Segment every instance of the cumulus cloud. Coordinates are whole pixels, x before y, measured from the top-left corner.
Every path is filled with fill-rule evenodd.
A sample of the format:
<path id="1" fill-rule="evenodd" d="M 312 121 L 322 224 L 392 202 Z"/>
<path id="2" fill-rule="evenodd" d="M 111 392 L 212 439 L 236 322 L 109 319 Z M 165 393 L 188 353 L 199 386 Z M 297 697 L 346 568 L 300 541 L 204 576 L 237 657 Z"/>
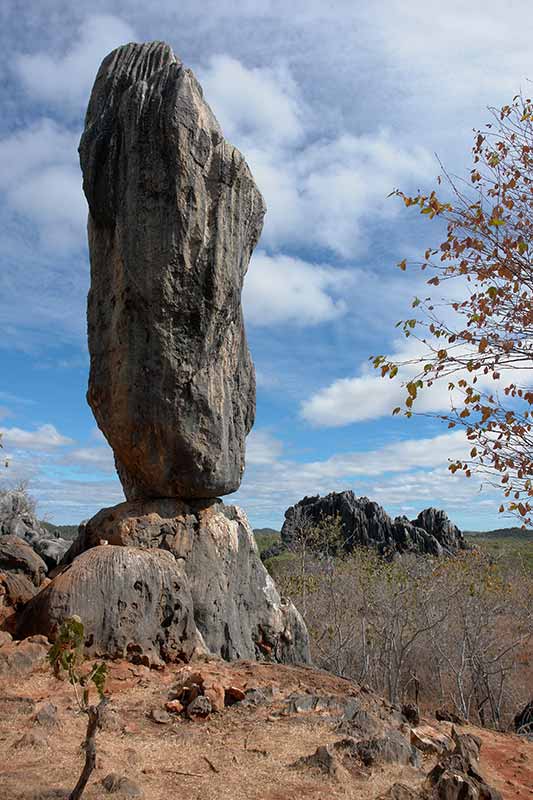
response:
<path id="1" fill-rule="evenodd" d="M 324 248 L 345 259 L 359 250 L 364 239 L 363 221 L 394 218 L 399 206 L 387 200 L 387 194 L 400 183 L 411 186 L 421 179 L 433 176 L 437 166 L 427 150 L 416 144 L 404 144 L 388 129 L 380 127 L 371 134 L 356 135 L 341 131 L 334 135 L 322 133 L 322 121 L 316 117 L 287 68 L 247 67 L 234 58 L 217 55 L 201 73 L 206 96 L 221 123 L 226 136 L 244 152 L 266 201 L 268 210 L 262 242 L 273 249 L 313 245 Z"/>
<path id="2" fill-rule="evenodd" d="M 468 443 L 462 430 L 435 436 L 395 442 L 373 450 L 362 450 L 334 455 L 328 458 L 314 461 L 298 461 L 288 458 L 284 452 L 280 457 L 249 465 L 239 492 L 232 500 L 244 506 L 251 514 L 262 519 L 275 518 L 279 520 L 284 510 L 304 496 L 351 489 L 358 495 L 366 495 L 379 502 L 394 513 L 402 513 L 407 505 L 418 504 L 413 516 L 428 505 L 444 506 L 452 514 L 479 514 L 479 502 L 485 502 L 485 511 L 490 508 L 494 513 L 497 503 L 494 494 L 486 489 L 481 494 L 479 483 L 474 479 L 467 479 L 461 472 L 452 476 L 447 469 L 448 460 L 465 456 L 468 450 Z"/>
<path id="3" fill-rule="evenodd" d="M 43 118 L 30 126 L 14 133 L 0 141 L 0 186 L 7 204 L 14 213 L 30 221 L 37 229 L 44 247 L 48 250 L 65 252 L 78 247 L 84 241 L 87 212 L 87 207 L 81 188 L 81 178 L 77 157 L 78 135 L 48 118 Z"/>
<path id="4" fill-rule="evenodd" d="M 258 430 L 253 430 L 249 435 L 246 441 L 246 460 L 247 464 L 270 464 L 276 461 L 282 453 L 283 447 L 283 443 L 266 431 Z"/>
<path id="5" fill-rule="evenodd" d="M 297 87 L 288 70 L 280 65 L 276 67 L 248 68 L 235 58 L 225 55 L 216 55 L 210 59 L 207 68 L 198 70 L 206 99 L 213 107 L 225 134 L 229 139 L 252 144 L 258 141 L 276 146 L 287 144 L 295 145 L 303 136 L 303 119 L 305 112 Z"/>
<path id="6" fill-rule="evenodd" d="M 326 265 L 311 264 L 300 259 L 283 255 L 270 256 L 262 250 L 254 256 L 244 284 L 243 301 L 246 319 L 252 325 L 258 326 L 285 323 L 303 326 L 314 325 L 335 319 L 347 312 L 347 306 L 342 296 L 346 289 L 354 284 L 356 274 L 348 270 L 337 269 Z"/>
<path id="7" fill-rule="evenodd" d="M 73 444 L 73 440 L 59 433 L 53 424 L 45 424 L 32 431 L 22 429 L 17 427 L 5 428 L 1 430 L 4 445 L 11 447 L 35 450 L 48 450 Z"/>
<path id="8" fill-rule="evenodd" d="M 71 450 L 63 459 L 64 463 L 69 465 L 76 469 L 85 471 L 88 469 L 114 474 L 115 470 L 115 465 L 112 451 L 109 446 L 98 446 L 94 447 L 87 447 Z"/>
<path id="9" fill-rule="evenodd" d="M 297 148 L 271 148 L 252 142 L 245 152 L 255 178 L 266 200 L 267 210 L 262 243 L 272 249 L 320 247 L 343 259 L 359 255 L 369 243 L 371 226 L 395 219 L 401 207 L 387 196 L 400 184 L 407 190 L 432 177 L 436 171 L 433 157 L 424 149 L 416 145 L 405 145 L 395 140 L 389 130 L 380 129 L 371 136 L 346 134 L 314 141 L 314 137 Z M 319 127 L 311 132 L 316 136 L 321 131 Z"/>
<path id="10" fill-rule="evenodd" d="M 15 68 L 23 85 L 28 93 L 39 101 L 53 105 L 61 111 L 78 113 L 84 108 L 98 68 L 104 56 L 117 47 L 135 39 L 134 31 L 128 23 L 116 16 L 105 14 L 90 14 L 81 25 L 78 38 L 67 51 L 58 55 L 43 52 L 20 54 L 15 59 Z"/>
<path id="11" fill-rule="evenodd" d="M 415 377 L 421 369 L 419 361 L 428 351 L 426 346 L 413 337 L 408 340 L 404 339 L 396 340 L 388 358 L 397 363 L 415 361 L 401 366 L 395 379 L 382 378 L 368 361 L 361 363 L 355 377 L 337 379 L 327 386 L 317 391 L 307 400 L 302 403 L 301 416 L 313 425 L 335 427 L 390 416 L 394 407 L 403 406 L 406 396 L 405 383 Z M 437 380 L 431 387 L 425 387 L 420 393 L 414 408 L 418 412 L 448 412 L 452 406 L 461 404 L 461 396 L 457 390 L 450 391 L 447 379 Z M 477 385 L 480 390 L 501 391 L 509 382 L 513 373 L 523 375 L 514 369 L 502 367 L 499 378 L 494 380 L 491 373 L 478 375 Z M 461 377 L 468 378 L 467 371 L 458 370 L 453 377 L 455 384 Z M 437 340 L 432 343 L 434 349 L 440 349 Z"/>

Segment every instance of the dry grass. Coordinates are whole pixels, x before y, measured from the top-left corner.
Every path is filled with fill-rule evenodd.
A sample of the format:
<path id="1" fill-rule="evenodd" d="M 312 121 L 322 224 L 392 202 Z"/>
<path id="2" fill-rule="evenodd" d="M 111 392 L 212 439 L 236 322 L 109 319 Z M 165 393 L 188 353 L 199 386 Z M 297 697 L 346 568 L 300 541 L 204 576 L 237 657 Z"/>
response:
<path id="1" fill-rule="evenodd" d="M 163 706 L 176 675 L 176 669 L 155 672 L 121 663 L 112 665 L 110 687 L 118 721 L 113 729 L 99 732 L 97 768 L 84 796 L 89 800 L 112 798 L 101 786 L 101 779 L 110 772 L 122 773 L 141 786 L 146 800 L 168 800 L 177 796 L 193 800 L 280 800 L 295 799 L 323 800 L 376 798 L 397 779 L 414 785 L 423 777 L 412 768 L 390 767 L 375 770 L 369 775 L 350 775 L 340 783 L 311 768 L 295 769 L 290 766 L 298 757 L 311 754 L 317 747 L 339 738 L 327 713 L 283 714 L 284 698 L 292 692 L 344 695 L 357 695 L 363 706 L 377 716 L 388 716 L 388 705 L 370 693 L 363 693 L 352 683 L 316 670 L 247 663 L 228 665 L 214 660 L 200 666 L 220 678 L 243 688 L 273 686 L 278 690 L 273 705 L 244 708 L 238 704 L 200 723 L 177 718 L 169 725 L 159 725 L 148 719 L 151 708 Z M 74 786 L 84 758 L 80 745 L 84 735 L 85 718 L 76 712 L 69 685 L 56 682 L 45 668 L 41 673 L 0 687 L 0 799 L 5 800 L 50 800 L 61 797 Z M 37 703 L 51 700 L 58 706 L 58 727 L 41 729 L 31 720 Z M 524 746 L 528 759 L 533 757 L 533 746 Z M 514 791 L 504 797 L 531 797 Z M 28 740 L 16 746 L 26 732 Z"/>

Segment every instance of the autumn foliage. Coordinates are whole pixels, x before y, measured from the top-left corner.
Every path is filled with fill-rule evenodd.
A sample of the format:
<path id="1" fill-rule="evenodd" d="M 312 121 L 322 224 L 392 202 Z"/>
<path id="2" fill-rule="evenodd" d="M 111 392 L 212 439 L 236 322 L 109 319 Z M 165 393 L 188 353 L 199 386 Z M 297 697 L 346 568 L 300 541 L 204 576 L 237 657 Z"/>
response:
<path id="1" fill-rule="evenodd" d="M 438 381 L 446 381 L 450 392 L 450 410 L 440 416 L 451 428 L 462 425 L 471 444 L 469 458 L 449 463 L 450 472 L 483 473 L 487 480 L 501 488 L 507 501 L 499 507 L 517 514 L 526 525 L 531 522 L 533 506 L 533 389 L 531 382 L 533 335 L 533 102 L 520 96 L 499 110 L 491 109 L 493 120 L 484 131 L 476 131 L 469 179 L 459 181 L 445 173 L 446 200 L 441 201 L 436 194 L 409 196 L 398 190 L 394 192 L 409 207 L 430 218 L 445 219 L 447 236 L 437 248 L 426 250 L 423 260 L 415 265 L 431 274 L 427 282 L 433 288 L 433 298 L 413 299 L 416 317 L 399 323 L 406 337 L 417 337 L 421 355 L 408 362 L 395 363 L 384 356 L 371 357 L 375 366 L 386 377 L 402 379 L 402 367 L 409 365 L 410 377 L 415 363 L 418 373 L 403 382 L 406 389 L 405 407 L 393 410 L 411 417 L 420 393 Z M 409 265 L 405 259 L 397 265 L 404 271 Z M 455 280 L 455 287 L 443 285 Z"/>

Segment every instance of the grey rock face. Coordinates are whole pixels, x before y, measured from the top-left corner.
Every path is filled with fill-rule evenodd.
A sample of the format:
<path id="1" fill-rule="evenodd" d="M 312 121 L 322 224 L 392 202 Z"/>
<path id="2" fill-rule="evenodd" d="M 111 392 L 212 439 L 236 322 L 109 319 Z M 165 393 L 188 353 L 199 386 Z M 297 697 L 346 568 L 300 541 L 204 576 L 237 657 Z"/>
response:
<path id="1" fill-rule="evenodd" d="M 244 330 L 241 306 L 241 290 L 249 259 L 261 233 L 265 205 L 242 154 L 226 141 L 193 73 L 184 67 L 167 44 L 127 44 L 104 58 L 93 88 L 79 150 L 86 195 L 90 209 L 88 226 L 91 263 L 91 288 L 88 301 L 88 327 L 91 362 L 88 401 L 114 453 L 119 475 L 128 500 L 167 497 L 203 498 L 226 494 L 238 489 L 243 473 L 245 437 L 253 425 L 255 409 L 255 378 Z"/>
<path id="2" fill-rule="evenodd" d="M 33 546 L 36 553 L 40 556 L 47 566 L 48 570 L 52 570 L 58 565 L 65 554 L 71 546 L 71 542 L 59 537 L 53 539 L 45 538 L 36 540 Z"/>
<path id="3" fill-rule="evenodd" d="M 415 520 L 410 521 L 405 517 L 391 518 L 381 506 L 365 497 L 357 498 L 351 490 L 338 493 L 331 493 L 323 497 L 305 497 L 285 512 L 285 521 L 281 532 L 282 542 L 287 548 L 291 543 L 296 522 L 301 525 L 303 519 L 310 524 L 315 524 L 327 517 L 340 517 L 345 550 L 349 551 L 357 546 L 368 546 L 376 548 L 381 555 L 391 556 L 396 553 L 409 552 L 438 556 L 449 555 L 468 547 L 462 533 L 450 521 L 445 513 L 432 508 L 424 510 Z"/>
<path id="4" fill-rule="evenodd" d="M 7 535 L 15 536 L 31 544 L 42 538 L 48 538 L 49 534 L 39 522 L 34 512 L 34 505 L 24 490 L 10 490 L 0 493 L 0 536 Z"/>
<path id="5" fill-rule="evenodd" d="M 101 511 L 81 528 L 79 537 L 66 555 L 63 563 L 67 564 L 80 553 L 105 541 L 112 545 L 141 548 L 153 552 L 155 547 L 167 551 L 187 576 L 196 625 L 209 651 L 226 659 L 269 659 L 285 663 L 309 661 L 308 635 L 302 619 L 292 603 L 281 598 L 271 578 L 260 559 L 253 532 L 245 515 L 239 508 L 226 505 L 219 500 L 190 502 L 167 499 L 122 504 Z"/>
<path id="6" fill-rule="evenodd" d="M 24 490 L 10 490 L 0 494 L 0 537 L 9 535 L 17 537 L 30 545 L 45 563 L 47 569 L 53 569 L 59 562 L 71 544 L 64 539 L 54 535 L 39 522 L 34 511 L 34 503 Z"/>
<path id="7" fill-rule="evenodd" d="M 161 550 L 145 551 L 132 547 L 99 546 L 83 554 L 32 599 L 25 607 L 18 624 L 17 635 L 22 637 L 37 633 L 53 638 L 62 621 L 67 617 L 77 614 L 83 619 L 86 635 L 85 649 L 88 655 L 106 655 L 113 658 L 130 658 L 150 664 L 190 657 L 194 652 L 201 653 L 207 650 L 194 622 L 191 596 L 187 578 L 177 561 L 170 553 Z"/>

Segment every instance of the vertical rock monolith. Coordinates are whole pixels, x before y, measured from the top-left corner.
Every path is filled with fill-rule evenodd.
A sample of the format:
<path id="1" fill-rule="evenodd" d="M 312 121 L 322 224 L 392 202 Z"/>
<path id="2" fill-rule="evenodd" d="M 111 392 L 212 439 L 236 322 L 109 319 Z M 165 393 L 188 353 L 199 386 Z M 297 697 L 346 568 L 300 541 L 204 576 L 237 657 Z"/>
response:
<path id="1" fill-rule="evenodd" d="M 255 374 L 245 335 L 241 305 L 243 279 L 262 228 L 265 204 L 242 154 L 225 139 L 195 77 L 163 42 L 121 46 L 104 59 L 93 87 L 79 149 L 85 194 L 89 205 L 88 229 L 91 266 L 91 286 L 88 303 L 88 335 L 91 360 L 88 399 L 99 426 L 114 451 L 118 473 L 128 500 L 171 497 L 208 498 L 231 493 L 239 487 L 244 469 L 245 438 L 253 425 L 255 409 Z"/>

